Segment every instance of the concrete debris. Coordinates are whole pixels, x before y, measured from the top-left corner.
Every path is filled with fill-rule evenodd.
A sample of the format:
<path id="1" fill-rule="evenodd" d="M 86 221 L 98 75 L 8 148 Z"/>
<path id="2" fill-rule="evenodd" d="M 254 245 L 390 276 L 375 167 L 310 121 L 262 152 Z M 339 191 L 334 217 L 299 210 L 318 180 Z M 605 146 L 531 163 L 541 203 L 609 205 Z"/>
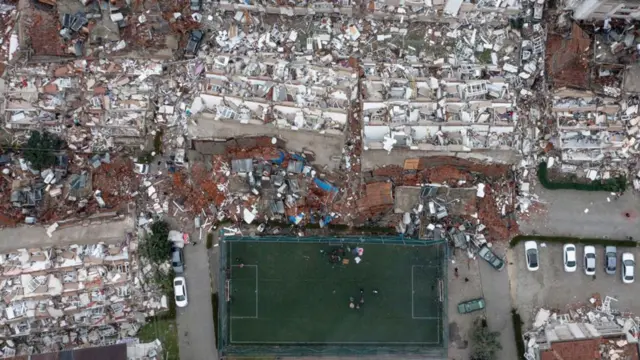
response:
<path id="1" fill-rule="evenodd" d="M 593 357 L 595 353 L 598 358 L 611 360 L 618 359 L 630 359 L 637 357 L 638 329 L 639 318 L 611 308 L 612 303 L 618 300 L 608 296 L 602 301 L 600 294 L 595 293 L 592 298 L 596 300 L 589 305 L 580 305 L 570 308 L 568 313 L 561 314 L 544 309 L 539 309 L 532 330 L 525 333 L 524 338 L 526 349 L 525 358 L 530 359 L 547 357 L 547 352 L 551 357 L 572 358 L 586 358 Z"/>
<path id="2" fill-rule="evenodd" d="M 143 263 L 133 256 L 138 243 L 134 236 L 129 236 L 119 244 L 72 245 L 67 247 L 55 247 L 22 249 L 0 255 L 0 270 L 4 276 L 0 288 L 4 300 L 0 306 L 0 336 L 4 340 L 3 356 L 17 356 L 58 351 L 69 348 L 107 345 L 125 341 L 134 337 L 146 318 L 167 309 L 166 300 L 162 300 L 163 295 L 147 281 L 142 269 Z"/>

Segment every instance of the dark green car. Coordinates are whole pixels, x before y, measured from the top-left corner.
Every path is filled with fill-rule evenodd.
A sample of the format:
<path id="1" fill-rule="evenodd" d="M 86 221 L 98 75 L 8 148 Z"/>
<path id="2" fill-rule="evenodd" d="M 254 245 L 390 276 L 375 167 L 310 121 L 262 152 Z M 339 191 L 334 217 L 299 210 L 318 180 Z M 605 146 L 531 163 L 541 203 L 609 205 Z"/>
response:
<path id="1" fill-rule="evenodd" d="M 503 270 L 505 266 L 504 261 L 491 251 L 491 249 L 485 245 L 483 245 L 478 252 L 478 255 L 488 262 L 493 268 L 499 271 Z"/>
<path id="2" fill-rule="evenodd" d="M 485 307 L 485 301 L 482 297 L 477 299 L 471 300 L 463 302 L 459 304 L 458 305 L 458 312 L 461 314 L 465 314 L 484 309 Z"/>

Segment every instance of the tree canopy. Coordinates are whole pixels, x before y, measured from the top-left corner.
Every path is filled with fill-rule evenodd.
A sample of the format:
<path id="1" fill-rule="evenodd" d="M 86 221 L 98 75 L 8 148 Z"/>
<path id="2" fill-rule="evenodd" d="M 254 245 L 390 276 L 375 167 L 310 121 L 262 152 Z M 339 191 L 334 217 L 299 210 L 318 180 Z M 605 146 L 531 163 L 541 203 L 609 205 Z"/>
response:
<path id="1" fill-rule="evenodd" d="M 140 243 L 139 249 L 140 253 L 146 257 L 152 262 L 158 264 L 167 260 L 170 256 L 172 243 L 168 239 L 169 229 L 169 225 L 163 221 L 153 222 L 151 226 L 151 234 L 148 235 L 145 240 Z"/>
<path id="2" fill-rule="evenodd" d="M 497 354 L 502 348 L 499 339 L 500 333 L 490 331 L 485 320 L 481 318 L 475 319 L 475 321 L 470 333 L 471 347 L 471 360 L 493 360 L 497 358 Z"/>
<path id="3" fill-rule="evenodd" d="M 24 151 L 24 156 L 27 161 L 30 162 L 33 168 L 39 170 L 49 167 L 55 164 L 55 156 L 54 152 L 64 148 L 65 142 L 57 136 L 45 131 L 41 133 L 38 131 L 32 131 Z"/>

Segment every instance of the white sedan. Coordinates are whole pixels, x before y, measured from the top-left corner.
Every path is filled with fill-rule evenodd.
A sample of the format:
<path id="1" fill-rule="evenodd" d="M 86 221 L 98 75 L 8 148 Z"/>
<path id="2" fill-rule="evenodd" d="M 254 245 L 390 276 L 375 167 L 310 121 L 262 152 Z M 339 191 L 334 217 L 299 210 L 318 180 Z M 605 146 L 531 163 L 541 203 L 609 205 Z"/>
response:
<path id="1" fill-rule="evenodd" d="M 566 244 L 563 246 L 564 268 L 566 272 L 575 272 L 577 268 L 577 260 L 576 249 L 575 245 L 571 244 Z"/>
<path id="2" fill-rule="evenodd" d="M 535 241 L 526 241 L 524 244 L 527 267 L 529 271 L 534 271 L 538 270 L 539 266 L 539 256 L 537 244 Z"/>
<path id="3" fill-rule="evenodd" d="M 149 172 L 149 165 L 147 164 L 135 163 L 134 166 L 134 171 L 136 174 L 143 175 L 147 175 Z"/>
<path id="4" fill-rule="evenodd" d="M 173 281 L 175 301 L 178 307 L 186 307 L 188 303 L 186 287 L 186 281 L 184 277 L 175 277 Z"/>
<path id="5" fill-rule="evenodd" d="M 596 269 L 596 251 L 594 246 L 589 245 L 584 247 L 584 270 L 586 275 L 591 276 L 595 275 Z"/>
<path id="6" fill-rule="evenodd" d="M 621 275 L 623 283 L 629 284 L 634 282 L 635 274 L 634 276 L 635 270 L 635 259 L 633 253 L 624 252 L 621 257 L 622 261 L 621 271 Z"/>

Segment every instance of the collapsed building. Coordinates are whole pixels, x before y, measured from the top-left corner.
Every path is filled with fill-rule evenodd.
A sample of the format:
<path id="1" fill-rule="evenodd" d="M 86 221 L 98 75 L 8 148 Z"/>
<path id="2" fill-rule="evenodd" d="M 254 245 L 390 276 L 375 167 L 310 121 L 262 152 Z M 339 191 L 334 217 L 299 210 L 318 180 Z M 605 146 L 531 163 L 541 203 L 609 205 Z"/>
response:
<path id="1" fill-rule="evenodd" d="M 195 115 L 205 109 L 211 113 L 203 113 L 189 129 L 189 134 L 194 140 L 203 138 L 200 130 L 206 121 L 234 121 L 241 124 L 258 125 L 267 125 L 284 130 L 307 130 L 342 137 L 346 126 L 352 101 L 357 93 L 357 75 L 353 70 L 338 68 L 334 69 L 310 65 L 305 62 L 291 63 L 265 58 L 233 57 L 220 55 L 214 58 L 214 65 L 205 69 L 204 89 L 191 106 L 191 114 Z"/>
<path id="2" fill-rule="evenodd" d="M 591 299 L 593 307 L 583 307 L 570 310 L 569 313 L 561 314 L 554 313 L 546 309 L 539 309 L 532 325 L 533 329 L 524 335 L 527 347 L 524 356 L 528 359 L 554 360 L 559 359 L 583 359 L 636 360 L 640 358 L 638 343 L 638 319 L 619 312 L 613 306 L 617 299 L 607 296 L 603 300 L 599 296 Z"/>
<path id="3" fill-rule="evenodd" d="M 65 349 L 113 345 L 134 337 L 147 318 L 168 308 L 168 300 L 149 279 L 151 268 L 136 257 L 137 239 L 129 232 L 126 237 L 101 238 L 97 232 L 97 239 L 103 239 L 107 242 L 84 245 L 75 244 L 65 245 L 63 241 L 59 246 L 23 248 L 10 251 L 3 249 L 0 258 L 1 281 L 0 288 L 4 301 L 0 305 L 0 338 L 3 344 L 0 350 L 3 357 L 61 351 Z M 68 228 L 65 232 L 74 231 Z"/>
<path id="4" fill-rule="evenodd" d="M 637 66 L 631 64 L 636 55 L 636 42 L 633 27 L 627 29 L 618 19 L 601 21 L 596 25 L 601 26 L 593 35 L 588 33 L 576 23 L 571 22 L 564 13 L 556 19 L 556 32 L 548 35 L 546 66 L 553 89 L 549 101 L 549 109 L 554 118 L 554 126 L 542 147 L 555 164 L 554 170 L 563 173 L 577 173 L 591 180 L 607 179 L 616 176 L 637 173 L 638 135 L 638 95 L 637 79 L 639 74 Z M 558 28 L 571 35 L 566 38 L 561 37 Z"/>

